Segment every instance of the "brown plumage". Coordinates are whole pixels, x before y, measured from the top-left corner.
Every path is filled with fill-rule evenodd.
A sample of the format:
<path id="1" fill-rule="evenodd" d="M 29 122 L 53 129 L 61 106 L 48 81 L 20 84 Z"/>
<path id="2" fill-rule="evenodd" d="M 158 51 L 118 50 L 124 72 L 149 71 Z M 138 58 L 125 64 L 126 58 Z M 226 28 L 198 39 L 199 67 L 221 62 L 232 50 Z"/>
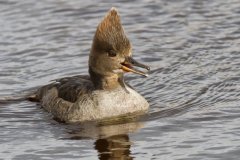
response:
<path id="1" fill-rule="evenodd" d="M 113 50 L 123 52 L 121 53 L 126 54 L 130 53 L 127 51 L 131 50 L 131 46 L 130 42 L 126 36 L 124 32 L 124 30 L 121 24 L 120 16 L 118 15 L 117 10 L 113 9 L 104 17 L 104 18 L 102 22 L 98 25 L 94 38 L 93 42 L 93 46 L 92 49 L 95 49 L 99 51 L 106 51 Z"/>
<path id="2" fill-rule="evenodd" d="M 124 72 L 131 72 L 143 75 L 147 75 L 146 74 L 133 68 L 133 65 L 144 68 L 149 70 L 149 67 L 139 63 L 132 59 L 131 46 L 130 42 L 126 36 L 123 28 L 121 24 L 120 17 L 116 9 L 112 8 L 98 26 L 94 37 L 90 55 L 89 58 L 89 72 L 90 76 L 76 76 L 57 79 L 54 83 L 41 87 L 32 98 L 41 102 L 41 104 L 47 111 L 51 112 L 54 116 L 62 121 L 69 122 L 78 121 L 95 120 L 132 113 L 141 112 L 145 112 L 149 106 L 146 100 L 134 90 L 125 84 L 123 76 Z"/>

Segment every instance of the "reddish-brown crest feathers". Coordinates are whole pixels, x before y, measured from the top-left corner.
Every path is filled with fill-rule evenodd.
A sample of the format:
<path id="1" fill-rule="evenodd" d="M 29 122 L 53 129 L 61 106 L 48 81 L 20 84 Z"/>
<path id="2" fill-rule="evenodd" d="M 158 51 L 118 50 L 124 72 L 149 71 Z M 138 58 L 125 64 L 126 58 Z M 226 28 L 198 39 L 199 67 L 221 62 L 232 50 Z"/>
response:
<path id="1" fill-rule="evenodd" d="M 130 47 L 130 43 L 124 32 L 124 30 L 121 23 L 120 17 L 116 8 L 111 8 L 110 10 L 98 26 L 96 31 L 93 43 L 94 45 L 92 46 L 98 48 L 96 49 L 105 50 L 109 50 L 113 49 L 116 50 L 121 51 L 125 49 Z"/>

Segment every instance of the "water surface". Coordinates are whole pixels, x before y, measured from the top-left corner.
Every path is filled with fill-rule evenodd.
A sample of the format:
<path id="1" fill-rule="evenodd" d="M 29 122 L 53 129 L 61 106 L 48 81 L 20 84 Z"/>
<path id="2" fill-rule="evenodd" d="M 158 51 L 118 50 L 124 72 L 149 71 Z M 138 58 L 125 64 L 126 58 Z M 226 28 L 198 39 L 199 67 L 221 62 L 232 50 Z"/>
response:
<path id="1" fill-rule="evenodd" d="M 93 35 L 97 25 L 108 10 L 113 6 L 117 7 L 122 17 L 122 23 L 133 45 L 133 54 L 137 59 L 150 65 L 152 69 L 148 78 L 144 78 L 134 75 L 128 75 L 129 83 L 135 87 L 151 104 L 148 115 L 140 120 L 128 121 L 113 125 L 84 124 L 80 125 L 67 125 L 54 121 L 51 116 L 38 105 L 27 101 L 18 101 L 10 104 L 0 103 L 0 145 L 0 159 L 13 159 L 17 160 L 28 159 L 107 159 L 113 158 L 132 159 L 144 159 L 199 160 L 204 159 L 232 160 L 239 159 L 240 153 L 240 30 L 240 4 L 238 0 L 164 0 L 160 1 L 148 0 L 131 1 L 119 0 L 109 4 L 105 1 L 45 0 L 27 0 L 23 1 L 9 0 L 0 2 L 0 98 L 15 95 L 20 96 L 54 79 L 61 77 L 87 73 L 87 61 Z"/>

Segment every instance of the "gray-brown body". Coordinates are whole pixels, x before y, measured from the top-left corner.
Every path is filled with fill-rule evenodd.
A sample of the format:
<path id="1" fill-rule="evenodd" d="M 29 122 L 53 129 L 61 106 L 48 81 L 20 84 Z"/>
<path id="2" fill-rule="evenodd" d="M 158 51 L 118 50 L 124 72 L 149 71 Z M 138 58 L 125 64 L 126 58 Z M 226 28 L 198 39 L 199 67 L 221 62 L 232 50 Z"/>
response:
<path id="1" fill-rule="evenodd" d="M 139 94 L 134 90 L 127 86 L 124 88 L 120 86 L 113 90 L 101 90 L 95 89 L 91 81 L 88 76 L 73 76 L 75 77 L 62 78 L 51 84 L 44 86 L 37 91 L 37 98 L 40 102 L 44 109 L 53 114 L 55 118 L 65 122 L 76 122 L 96 120 L 117 116 L 128 114 L 132 114 L 141 112 L 144 113 L 148 109 L 149 105 L 147 101 Z"/>

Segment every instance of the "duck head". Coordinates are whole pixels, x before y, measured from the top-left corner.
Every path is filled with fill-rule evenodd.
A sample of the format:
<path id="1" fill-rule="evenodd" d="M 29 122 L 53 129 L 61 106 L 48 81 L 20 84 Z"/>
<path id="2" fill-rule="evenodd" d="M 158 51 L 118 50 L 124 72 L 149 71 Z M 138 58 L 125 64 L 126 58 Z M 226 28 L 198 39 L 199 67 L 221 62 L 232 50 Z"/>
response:
<path id="1" fill-rule="evenodd" d="M 135 67 L 140 67 L 150 71 L 149 67 L 134 60 L 132 56 L 132 47 L 130 42 L 125 33 L 121 23 L 120 17 L 116 8 L 111 8 L 110 10 L 98 26 L 93 40 L 91 51 L 89 59 L 89 71 L 91 78 L 93 82 L 98 83 L 99 79 L 110 79 L 113 81 L 123 77 L 123 72 L 130 72 L 141 75 L 146 76 L 148 75 L 141 71 L 136 69 Z M 110 82 L 105 82 L 108 83 Z"/>

